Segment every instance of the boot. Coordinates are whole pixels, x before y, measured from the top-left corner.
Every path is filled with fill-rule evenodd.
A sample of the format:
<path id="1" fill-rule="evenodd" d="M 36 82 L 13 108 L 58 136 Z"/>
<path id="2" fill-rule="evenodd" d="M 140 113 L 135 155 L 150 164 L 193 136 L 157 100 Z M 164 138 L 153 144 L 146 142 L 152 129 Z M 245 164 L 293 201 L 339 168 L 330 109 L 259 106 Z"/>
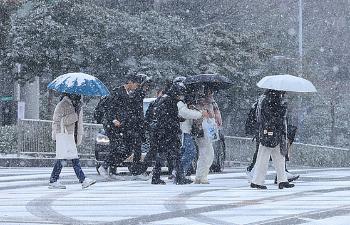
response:
<path id="1" fill-rule="evenodd" d="M 152 179 L 151 184 L 158 185 L 165 185 L 166 183 L 166 182 L 160 179 Z"/>
<path id="2" fill-rule="evenodd" d="M 180 185 L 189 184 L 193 182 L 192 180 L 185 177 L 184 173 L 178 172 L 176 173 L 175 174 L 174 182 L 176 185 Z"/>
<path id="3" fill-rule="evenodd" d="M 287 178 L 288 182 L 292 182 L 296 180 L 301 176 L 299 175 L 294 175 L 288 172 L 287 173 Z M 274 184 L 277 184 L 277 177 L 276 175 L 274 182 Z"/>
<path id="4" fill-rule="evenodd" d="M 287 188 L 291 188 L 295 186 L 294 184 L 290 184 L 289 182 L 282 182 L 280 183 L 279 184 L 279 189 Z"/>
<path id="5" fill-rule="evenodd" d="M 182 185 L 194 183 L 193 182 L 191 179 L 185 178 L 181 178 L 183 179 L 179 179 L 176 181 L 176 185 Z"/>
<path id="6" fill-rule="evenodd" d="M 300 175 L 296 175 L 288 172 L 289 171 L 286 171 L 286 175 L 287 175 L 288 182 L 292 182 L 296 180 L 300 177 Z"/>
<path id="7" fill-rule="evenodd" d="M 252 183 L 250 185 L 251 188 L 263 189 L 267 189 L 268 188 L 264 185 L 260 185 Z"/>

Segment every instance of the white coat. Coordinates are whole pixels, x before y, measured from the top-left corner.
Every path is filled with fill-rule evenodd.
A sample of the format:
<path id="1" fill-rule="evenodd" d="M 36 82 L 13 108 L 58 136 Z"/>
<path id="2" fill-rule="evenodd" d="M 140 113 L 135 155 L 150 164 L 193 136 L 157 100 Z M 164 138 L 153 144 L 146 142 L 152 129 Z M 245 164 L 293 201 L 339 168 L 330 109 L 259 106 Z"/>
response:
<path id="1" fill-rule="evenodd" d="M 69 134 L 74 134 L 75 127 L 75 123 L 78 122 L 77 137 L 77 145 L 81 144 L 83 135 L 83 123 L 82 119 L 83 115 L 82 108 L 80 111 L 79 115 L 76 113 L 73 105 L 70 99 L 66 96 L 56 105 L 56 107 L 54 111 L 52 127 L 52 139 L 56 141 L 56 134 L 61 132 L 61 120 L 63 120 L 63 129 L 65 129 L 68 133 Z M 56 155 L 60 155 L 60 158 L 68 159 L 77 158 L 75 153 L 73 156 L 71 153 L 67 152 L 57 152 L 57 148 L 56 150 Z"/>
<path id="2" fill-rule="evenodd" d="M 177 103 L 178 111 L 178 115 L 183 118 L 185 119 L 185 121 L 180 123 L 180 126 L 182 133 L 189 133 L 190 135 L 191 131 L 193 122 L 193 119 L 199 119 L 202 117 L 202 113 L 198 110 L 189 109 L 187 105 L 184 102 L 180 101 Z"/>

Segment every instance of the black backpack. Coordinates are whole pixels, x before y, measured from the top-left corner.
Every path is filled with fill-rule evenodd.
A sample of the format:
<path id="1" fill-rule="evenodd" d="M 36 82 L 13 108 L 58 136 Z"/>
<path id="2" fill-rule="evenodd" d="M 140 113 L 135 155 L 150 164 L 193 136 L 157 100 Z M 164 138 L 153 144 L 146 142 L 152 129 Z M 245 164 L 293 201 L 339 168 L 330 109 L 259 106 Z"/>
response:
<path id="1" fill-rule="evenodd" d="M 145 117 L 145 121 L 146 129 L 149 131 L 156 129 L 156 128 L 158 124 L 158 119 L 160 112 L 161 109 L 159 109 L 163 103 L 165 98 L 163 97 L 158 97 L 155 101 L 150 104 L 146 112 Z"/>
<path id="2" fill-rule="evenodd" d="M 248 135 L 256 135 L 258 131 L 258 127 L 256 113 L 258 102 L 255 102 L 252 107 L 251 107 L 249 111 L 248 116 L 245 123 L 245 134 Z"/>

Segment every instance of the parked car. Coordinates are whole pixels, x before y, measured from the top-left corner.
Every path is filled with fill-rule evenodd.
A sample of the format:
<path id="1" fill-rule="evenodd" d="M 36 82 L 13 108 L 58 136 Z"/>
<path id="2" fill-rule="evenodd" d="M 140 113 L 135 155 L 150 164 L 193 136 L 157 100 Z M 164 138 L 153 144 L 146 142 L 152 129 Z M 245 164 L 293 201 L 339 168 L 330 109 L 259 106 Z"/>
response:
<path id="1" fill-rule="evenodd" d="M 108 157 L 109 149 L 109 140 L 105 133 L 104 129 L 100 129 L 96 136 L 95 147 L 95 151 L 96 169 L 98 169 L 103 161 Z M 216 172 L 221 172 L 224 168 L 225 153 L 226 149 L 225 148 L 225 143 L 224 136 L 220 131 L 220 140 L 213 143 L 214 149 L 214 160 L 212 165 L 209 171 Z M 120 166 L 124 167 L 128 167 L 129 171 L 132 172 L 133 154 L 123 162 Z M 142 153 L 141 158 L 141 162 L 143 160 L 149 150 L 150 146 L 147 138 L 146 143 L 143 143 L 141 149 Z M 145 114 L 151 102 L 152 102 L 157 98 L 145 98 L 143 101 L 143 110 Z M 195 172 L 196 162 L 193 162 L 193 167 L 191 172 L 193 173 Z"/>

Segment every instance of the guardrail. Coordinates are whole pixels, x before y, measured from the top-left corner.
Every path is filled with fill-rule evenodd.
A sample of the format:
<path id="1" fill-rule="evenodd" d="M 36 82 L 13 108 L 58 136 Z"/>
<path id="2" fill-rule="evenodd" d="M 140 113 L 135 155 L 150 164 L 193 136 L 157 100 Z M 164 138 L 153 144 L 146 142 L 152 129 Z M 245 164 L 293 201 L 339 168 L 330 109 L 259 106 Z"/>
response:
<path id="1" fill-rule="evenodd" d="M 350 167 L 350 149 L 327 146 L 308 144 L 301 143 L 295 142 L 292 146 L 290 161 L 290 164 L 306 166 L 329 167 Z M 247 162 L 251 161 L 252 158 L 255 151 L 255 142 L 250 138 L 239 137 L 231 136 L 226 136 L 226 145 L 227 149 L 226 154 L 226 160 L 230 161 Z"/>
<path id="2" fill-rule="evenodd" d="M 350 149 L 299 143 L 294 143 L 292 147 L 291 162 L 289 162 L 296 165 L 311 166 L 334 167 L 345 167 L 350 166 Z M 18 149 L 19 153 L 33 153 L 45 155 L 53 155 L 55 152 L 55 148 L 54 143 L 51 139 L 51 127 L 52 121 L 44 120 L 35 120 L 26 119 L 18 121 Z M 226 161 L 248 163 L 251 159 L 255 150 L 255 142 L 250 138 L 230 136 L 226 136 Z M 102 128 L 101 124 L 84 123 L 84 132 L 83 142 L 78 150 L 81 156 L 88 157 L 94 157 L 94 148 L 97 131 Z"/>
<path id="3" fill-rule="evenodd" d="M 52 121 L 46 120 L 39 120 L 26 119 L 22 120 L 19 120 L 17 125 L 18 133 L 18 153 L 35 153 L 45 155 L 50 155 L 55 153 L 55 145 L 51 137 L 51 131 Z M 102 128 L 101 124 L 84 123 L 84 134 L 82 144 L 78 148 L 78 152 L 82 155 L 90 157 L 94 155 L 94 148 L 96 135 L 98 130 Z"/>

